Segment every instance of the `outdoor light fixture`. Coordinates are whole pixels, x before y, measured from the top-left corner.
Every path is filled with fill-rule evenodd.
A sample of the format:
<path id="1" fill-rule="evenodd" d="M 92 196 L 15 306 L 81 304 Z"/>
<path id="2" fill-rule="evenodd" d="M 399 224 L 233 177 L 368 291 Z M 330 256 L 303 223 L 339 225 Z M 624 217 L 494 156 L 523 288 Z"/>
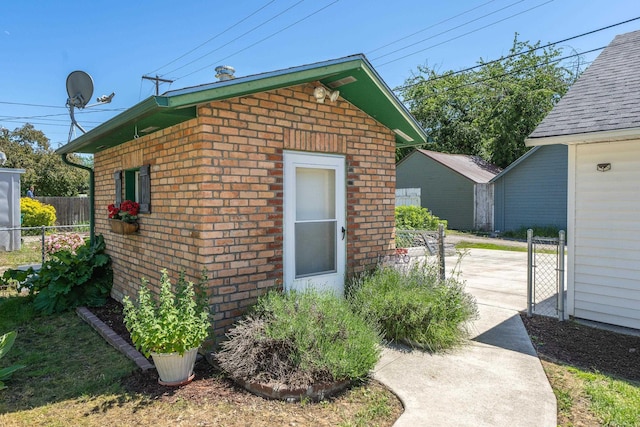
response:
<path id="1" fill-rule="evenodd" d="M 326 97 L 329 96 L 329 98 L 332 102 L 336 101 L 338 97 L 340 92 L 338 90 L 330 91 L 323 86 L 317 86 L 314 90 L 313 94 L 315 99 L 319 103 L 324 103 Z"/>
<path id="2" fill-rule="evenodd" d="M 611 169 L 611 163 L 600 163 L 598 164 L 597 165 L 597 171 L 602 172 L 610 171 Z"/>

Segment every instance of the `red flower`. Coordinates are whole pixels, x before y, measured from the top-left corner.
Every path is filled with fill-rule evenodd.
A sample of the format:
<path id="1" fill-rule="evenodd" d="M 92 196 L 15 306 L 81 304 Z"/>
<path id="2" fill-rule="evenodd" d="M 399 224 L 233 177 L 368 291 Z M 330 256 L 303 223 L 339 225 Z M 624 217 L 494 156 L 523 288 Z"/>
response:
<path id="1" fill-rule="evenodd" d="M 136 221 L 139 210 L 139 203 L 128 200 L 126 200 L 121 203 L 119 208 L 112 204 L 108 205 L 107 209 L 109 213 L 108 216 L 111 219 L 118 219 L 127 222 L 132 223 Z"/>

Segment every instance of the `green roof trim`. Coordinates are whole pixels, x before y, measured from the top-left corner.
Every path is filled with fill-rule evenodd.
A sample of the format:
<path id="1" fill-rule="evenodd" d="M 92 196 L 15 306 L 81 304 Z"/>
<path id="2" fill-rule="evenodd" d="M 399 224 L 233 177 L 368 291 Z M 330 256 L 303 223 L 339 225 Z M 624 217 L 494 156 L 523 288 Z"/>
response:
<path id="1" fill-rule="evenodd" d="M 196 117 L 198 105 L 214 101 L 238 97 L 311 82 L 318 81 L 330 88 L 338 81 L 346 78 L 346 83 L 335 88 L 340 91 L 340 96 L 365 112 L 396 133 L 396 142 L 397 146 L 414 145 L 427 142 L 427 135 L 405 107 L 379 76 L 363 55 L 355 55 L 348 57 L 261 74 L 171 91 L 159 96 L 151 96 L 58 149 L 56 153 L 95 153 L 109 147 L 116 146 L 136 138 L 177 124 Z"/>

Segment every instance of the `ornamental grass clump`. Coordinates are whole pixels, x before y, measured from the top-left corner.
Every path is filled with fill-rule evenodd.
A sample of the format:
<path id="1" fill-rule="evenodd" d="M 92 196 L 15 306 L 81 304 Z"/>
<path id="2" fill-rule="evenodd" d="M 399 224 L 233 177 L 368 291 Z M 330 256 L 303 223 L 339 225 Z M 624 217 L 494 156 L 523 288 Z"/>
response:
<path id="1" fill-rule="evenodd" d="M 439 351 L 448 349 L 464 342 L 469 337 L 468 322 L 477 318 L 477 306 L 474 297 L 464 291 L 464 284 L 453 278 L 442 281 L 438 279 L 438 272 L 426 266 L 418 265 L 406 271 L 400 271 L 390 267 L 381 267 L 369 274 L 359 277 L 350 283 L 348 298 L 354 310 L 362 316 L 379 325 L 385 339 L 405 343 L 432 351 Z"/>
<path id="2" fill-rule="evenodd" d="M 220 365 L 231 377 L 245 381 L 266 384 L 273 387 L 296 388 L 305 388 L 317 383 L 364 379 L 374 367 L 380 355 L 380 335 L 376 329 L 351 311 L 347 301 L 330 293 L 307 290 L 302 292 L 283 293 L 272 291 L 260 298 L 250 315 L 230 330 L 216 357 Z"/>
<path id="3" fill-rule="evenodd" d="M 131 339 L 135 346 L 147 357 L 152 353 L 177 353 L 181 355 L 190 350 L 200 347 L 208 335 L 212 323 L 206 299 L 202 297 L 202 283 L 207 280 L 204 274 L 197 293 L 192 282 L 186 282 L 183 272 L 181 273 L 174 292 L 166 269 L 161 270 L 160 293 L 156 301 L 152 295 L 148 285 L 148 280 L 143 278 L 137 301 L 135 305 L 127 295 L 123 300 L 124 322 L 130 333 Z"/>

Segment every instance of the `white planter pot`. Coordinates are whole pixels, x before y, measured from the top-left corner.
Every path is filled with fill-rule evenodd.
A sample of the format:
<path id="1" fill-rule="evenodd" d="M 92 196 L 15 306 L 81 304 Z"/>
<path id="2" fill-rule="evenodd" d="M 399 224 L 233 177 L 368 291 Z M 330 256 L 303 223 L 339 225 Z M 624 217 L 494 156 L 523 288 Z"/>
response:
<path id="1" fill-rule="evenodd" d="M 193 370 L 198 350 L 198 348 L 194 348 L 186 352 L 182 356 L 177 353 L 150 353 L 159 375 L 159 383 L 163 385 L 172 386 L 177 386 L 185 384 L 189 382 L 193 379 Z"/>

